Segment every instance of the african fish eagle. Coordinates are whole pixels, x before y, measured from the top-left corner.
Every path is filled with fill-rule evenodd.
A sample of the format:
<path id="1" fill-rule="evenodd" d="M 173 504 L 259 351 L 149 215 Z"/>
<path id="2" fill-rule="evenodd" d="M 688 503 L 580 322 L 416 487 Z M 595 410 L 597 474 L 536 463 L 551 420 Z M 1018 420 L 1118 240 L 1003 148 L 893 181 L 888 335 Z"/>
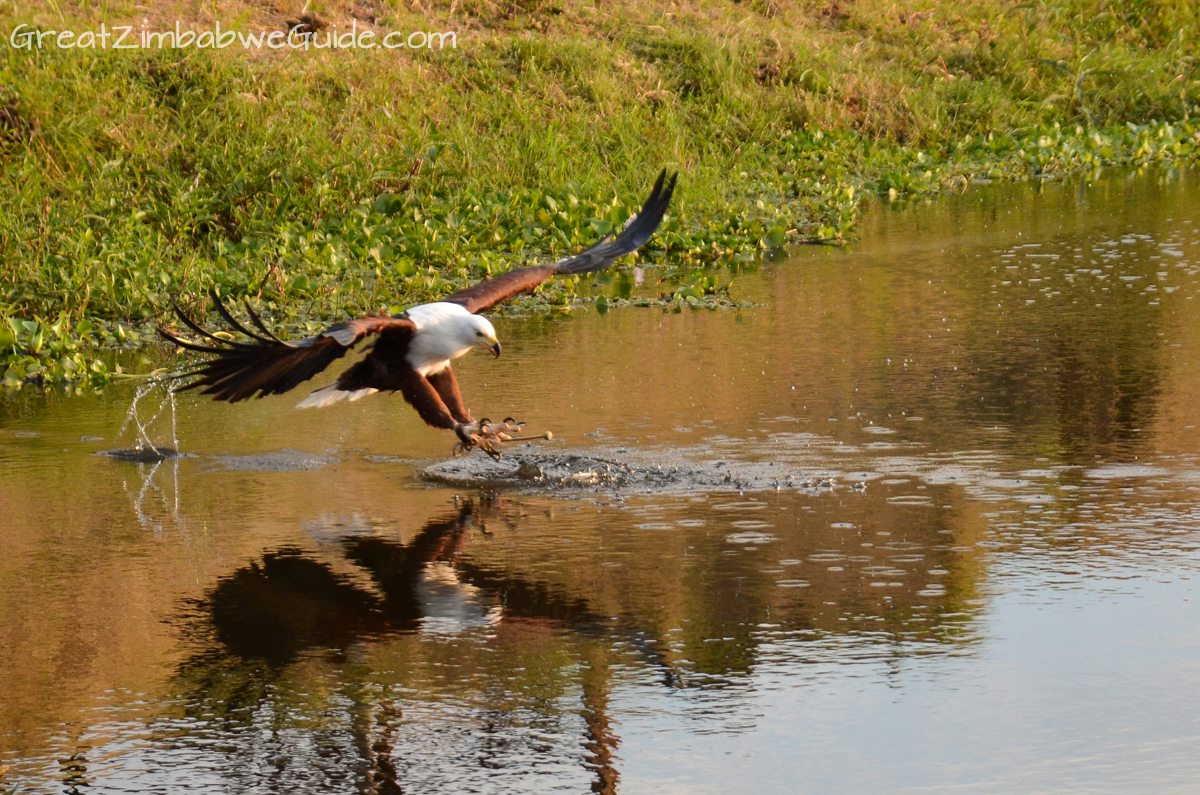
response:
<path id="1" fill-rule="evenodd" d="M 251 340 L 247 342 L 223 340 L 202 328 L 176 306 L 175 310 L 183 324 L 209 342 L 202 344 L 186 340 L 160 325 L 157 330 L 163 338 L 181 348 L 216 355 L 197 369 L 176 377 L 201 376 L 183 389 L 202 387 L 218 401 L 237 402 L 252 397 L 286 393 L 319 373 L 369 335 L 377 336 L 367 355 L 340 375 L 334 383 L 315 391 L 298 404 L 299 408 L 328 406 L 348 398 L 350 402 L 380 391 L 400 392 L 429 426 L 454 430 L 466 450 L 478 445 L 495 454 L 485 439 L 484 428 L 467 412 L 450 362 L 480 345 L 499 357 L 501 347 L 491 322 L 478 314 L 516 295 L 527 293 L 556 275 L 590 273 L 608 268 L 618 257 L 634 252 L 656 232 L 672 197 L 677 177 L 662 170 L 643 208 L 618 236 L 610 233 L 581 253 L 550 263 L 517 269 L 456 292 L 439 301 L 412 307 L 399 314 L 364 317 L 336 324 L 312 336 L 289 342 L 276 337 L 248 305 L 247 314 L 260 335 L 237 321 L 213 292 L 214 306 L 227 324 Z"/>

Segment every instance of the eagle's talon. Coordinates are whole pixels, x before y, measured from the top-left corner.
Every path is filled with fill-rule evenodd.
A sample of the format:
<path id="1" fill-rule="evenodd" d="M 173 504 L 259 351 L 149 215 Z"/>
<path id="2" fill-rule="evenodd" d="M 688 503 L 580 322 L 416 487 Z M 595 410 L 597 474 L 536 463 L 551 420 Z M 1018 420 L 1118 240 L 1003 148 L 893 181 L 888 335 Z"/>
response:
<path id="1" fill-rule="evenodd" d="M 475 428 L 475 424 L 463 424 L 459 423 L 454 425 L 453 429 L 459 440 L 461 446 L 468 451 L 475 445 L 477 438 L 474 432 Z"/>
<path id="2" fill-rule="evenodd" d="M 497 461 L 503 457 L 500 451 L 502 446 L 509 443 L 539 440 L 551 440 L 555 437 L 549 432 L 536 436 L 518 436 L 519 431 L 526 427 L 526 423 L 517 421 L 511 417 L 507 417 L 501 424 L 495 424 L 486 418 L 467 424 L 461 424 L 455 428 L 462 443 L 455 445 L 453 452 L 456 457 L 467 454 L 478 448 Z"/>

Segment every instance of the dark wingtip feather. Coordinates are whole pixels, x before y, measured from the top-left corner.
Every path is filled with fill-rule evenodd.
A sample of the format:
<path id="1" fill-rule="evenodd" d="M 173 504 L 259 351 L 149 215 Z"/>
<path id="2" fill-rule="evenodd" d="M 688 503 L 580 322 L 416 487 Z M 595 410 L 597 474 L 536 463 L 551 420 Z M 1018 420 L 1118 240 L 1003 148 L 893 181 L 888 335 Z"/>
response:
<path id="1" fill-rule="evenodd" d="M 214 292 L 212 298 L 217 311 L 230 327 L 249 337 L 249 342 L 223 339 L 204 329 L 178 307 L 174 309 L 183 325 L 199 336 L 200 341 L 192 341 L 161 325 L 156 328 L 163 339 L 181 348 L 215 356 L 191 371 L 174 375 L 173 378 L 195 377 L 184 389 L 200 388 L 201 393 L 222 401 L 237 402 L 253 397 L 284 393 L 327 368 L 333 361 L 342 356 L 363 336 L 395 328 L 413 330 L 413 324 L 407 321 L 375 318 L 366 318 L 337 325 L 332 328 L 349 328 L 355 332 L 351 341 L 322 334 L 295 343 L 281 340 L 268 330 L 258 315 L 248 306 L 247 311 L 251 321 L 267 336 L 259 336 L 234 319 Z"/>
<path id="2" fill-rule="evenodd" d="M 210 292 L 210 297 L 219 313 L 226 323 L 244 335 L 261 343 L 268 344 L 273 341 L 256 334 L 248 329 L 238 321 L 232 315 L 221 301 L 214 287 Z"/>
<path id="3" fill-rule="evenodd" d="M 668 178 L 665 168 L 660 174 L 652 192 L 633 224 L 618 237 L 618 241 L 625 239 L 636 248 L 645 243 L 654 233 L 661 223 L 672 198 L 676 186 L 677 172 Z"/>
<path id="4" fill-rule="evenodd" d="M 562 262 L 555 272 L 561 274 L 578 274 L 598 271 L 608 267 L 616 258 L 634 252 L 650 239 L 659 227 L 675 191 L 678 172 L 669 175 L 665 167 L 659 174 L 646 201 L 632 223 L 614 238 L 607 235 L 587 250 Z"/>
<path id="5" fill-rule="evenodd" d="M 198 344 L 182 338 L 163 326 L 159 325 L 156 329 L 157 333 L 166 341 L 179 347 L 189 350 L 204 353 L 224 353 L 231 349 L 227 347 L 216 347 Z M 220 342 L 224 345 L 224 341 L 218 340 Z"/>
<path id="6" fill-rule="evenodd" d="M 201 327 L 186 314 L 177 304 L 174 308 L 174 312 L 183 324 L 196 333 L 221 345 L 225 345 L 226 341 L 217 337 Z"/>
<path id="7" fill-rule="evenodd" d="M 274 342 L 282 344 L 287 344 L 267 328 L 259 316 L 247 302 L 245 305 L 246 312 L 255 326 Z"/>

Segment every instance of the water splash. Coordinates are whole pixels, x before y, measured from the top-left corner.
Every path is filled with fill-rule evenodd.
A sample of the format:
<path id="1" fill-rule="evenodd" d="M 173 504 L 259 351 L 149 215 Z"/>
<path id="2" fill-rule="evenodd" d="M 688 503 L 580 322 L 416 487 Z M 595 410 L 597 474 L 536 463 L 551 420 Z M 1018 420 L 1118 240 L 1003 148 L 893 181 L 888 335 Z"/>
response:
<path id="1" fill-rule="evenodd" d="M 116 436 L 118 442 L 132 435 L 132 446 L 105 451 L 104 454 L 113 459 L 137 464 L 142 485 L 133 499 L 134 512 L 140 525 L 158 534 L 163 530 L 164 520 L 155 517 L 157 501 L 176 527 L 180 525 L 179 508 L 179 459 L 187 455 L 179 453 L 176 398 L 172 381 L 153 379 L 138 387 L 124 421 Z M 147 418 L 143 417 L 142 402 L 160 388 L 163 394 L 152 414 Z M 172 465 L 166 471 L 171 483 L 160 485 L 156 477 L 164 462 L 170 460 Z"/>
<path id="2" fill-rule="evenodd" d="M 169 489 L 172 496 L 168 497 L 167 488 L 156 481 L 155 477 L 165 460 L 159 460 L 153 463 L 148 472 L 145 471 L 146 463 L 138 463 L 139 473 L 142 478 L 142 485 L 133 502 L 134 513 L 140 525 L 144 528 L 153 530 L 156 535 L 161 534 L 165 523 L 153 515 L 153 500 L 149 512 L 146 504 L 147 498 L 152 495 L 156 495 L 163 509 L 169 512 L 169 517 L 176 526 L 180 526 L 179 504 L 180 500 L 179 483 L 179 459 L 177 457 L 171 460 Z"/>
<path id="3" fill-rule="evenodd" d="M 132 426 L 134 434 L 133 447 L 105 451 L 108 456 L 120 460 L 147 463 L 153 463 L 179 457 L 175 393 L 172 384 L 162 380 L 154 379 L 138 387 L 136 394 L 116 438 L 122 440 Z M 141 401 L 161 386 L 164 393 L 155 411 L 147 420 L 143 420 L 140 405 Z M 151 433 L 157 426 L 169 421 L 169 442 L 152 438 Z M 163 419 L 164 411 L 168 417 Z"/>

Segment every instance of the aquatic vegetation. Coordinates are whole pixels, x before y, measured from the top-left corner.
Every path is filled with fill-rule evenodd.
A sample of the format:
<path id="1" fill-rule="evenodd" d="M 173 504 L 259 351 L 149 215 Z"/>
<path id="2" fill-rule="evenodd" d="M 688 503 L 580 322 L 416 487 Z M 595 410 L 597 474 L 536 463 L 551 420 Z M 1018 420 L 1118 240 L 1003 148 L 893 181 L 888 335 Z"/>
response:
<path id="1" fill-rule="evenodd" d="M 0 363 L 6 368 L 1 382 L 5 387 L 18 387 L 24 384 L 39 384 L 70 381 L 102 383 L 108 379 L 109 374 L 105 363 L 91 353 L 94 325 L 87 318 L 74 326 L 64 312 L 52 323 L 36 320 L 7 319 L 6 327 L 0 328 Z"/>
<path id="2" fill-rule="evenodd" d="M 576 251 L 627 220 L 648 176 L 664 166 L 679 167 L 685 178 L 672 215 L 636 264 L 657 269 L 658 301 L 723 306 L 698 280 L 792 244 L 849 240 L 864 197 L 925 195 L 982 181 L 1057 177 L 1107 166 L 1195 162 L 1200 151 L 1200 69 L 1194 56 L 1200 12 L 1192 4 L 1170 0 L 1127 8 L 1102 0 L 1014 5 L 988 0 L 902 11 L 882 0 L 795 6 L 690 2 L 668 10 L 621 3 L 605 12 L 550 4 L 431 3 L 420 13 L 388 6 L 360 21 L 381 30 L 459 30 L 454 50 L 313 52 L 283 56 L 263 50 L 20 51 L 0 44 L 0 320 L 37 323 L 63 318 L 85 364 L 28 344 L 32 333 L 17 329 L 5 348 L 6 383 L 98 377 L 94 348 L 138 344 L 173 301 L 195 310 L 207 289 L 252 301 L 272 322 L 301 332 L 347 315 L 413 304 L 514 267 Z M 93 12 L 56 6 L 40 10 L 0 8 L 0 30 L 26 22 L 46 29 L 94 27 L 136 12 L 117 4 Z M 598 288 L 571 281 L 540 294 L 539 307 L 566 307 Z M 267 7 L 251 12 L 240 7 L 232 27 L 278 29 L 286 21 Z M 195 11 L 191 4 L 158 3 L 148 19 L 160 28 Z M 329 22 L 350 21 L 358 6 L 324 2 L 317 12 Z M 606 300 L 627 300 L 616 281 Z"/>

